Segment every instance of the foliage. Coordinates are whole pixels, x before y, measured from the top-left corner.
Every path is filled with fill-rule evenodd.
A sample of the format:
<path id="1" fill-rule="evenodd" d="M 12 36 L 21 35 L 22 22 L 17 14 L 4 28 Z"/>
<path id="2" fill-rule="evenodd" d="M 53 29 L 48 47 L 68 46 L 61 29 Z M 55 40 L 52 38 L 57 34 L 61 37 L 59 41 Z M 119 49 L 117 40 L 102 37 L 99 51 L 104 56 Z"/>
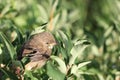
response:
<path id="1" fill-rule="evenodd" d="M 94 0 L 96 1 L 91 0 L 0 0 L 0 80 L 4 80 L 8 78 L 15 80 L 19 77 L 14 73 L 14 69 L 11 69 L 11 63 L 17 66 L 20 66 L 23 70 L 24 66 L 20 61 L 17 60 L 17 54 L 19 54 L 22 45 L 28 40 L 31 35 L 38 33 L 45 30 L 49 30 L 55 37 L 58 43 L 58 45 L 54 47 L 52 54 L 45 66 L 39 69 L 32 71 L 25 71 L 24 75 L 23 75 L 25 80 L 44 80 L 48 79 L 59 80 L 115 80 L 115 78 L 119 76 L 118 73 L 120 73 L 120 36 L 120 0 Z M 24 64 L 25 60 L 25 59 L 21 60 Z"/>

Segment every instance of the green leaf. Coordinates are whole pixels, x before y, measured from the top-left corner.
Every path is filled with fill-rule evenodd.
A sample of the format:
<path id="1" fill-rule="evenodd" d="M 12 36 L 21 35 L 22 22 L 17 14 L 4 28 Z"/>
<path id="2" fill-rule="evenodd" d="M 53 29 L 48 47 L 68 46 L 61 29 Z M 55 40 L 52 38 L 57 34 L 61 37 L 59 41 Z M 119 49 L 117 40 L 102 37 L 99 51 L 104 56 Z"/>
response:
<path id="1" fill-rule="evenodd" d="M 73 65 L 71 69 L 71 74 L 76 74 L 77 68 L 78 70 L 77 65 Z"/>
<path id="2" fill-rule="evenodd" d="M 40 12 L 40 15 L 41 19 L 44 23 L 48 22 L 48 15 L 45 8 L 41 5 L 39 5 L 41 4 L 37 5 Z"/>
<path id="3" fill-rule="evenodd" d="M 12 67 L 14 65 L 16 67 L 21 67 L 19 68 L 24 69 L 23 66 L 23 65 L 20 61 L 16 60 L 12 61 Z"/>
<path id="4" fill-rule="evenodd" d="M 19 44 L 23 43 L 23 41 L 24 39 L 21 31 L 19 27 L 18 29 L 18 27 L 13 25 L 12 27 L 14 31 L 14 38 L 12 43 L 13 45 L 17 45 L 17 48 Z"/>
<path id="5" fill-rule="evenodd" d="M 58 25 L 64 25 L 67 20 L 67 14 L 68 16 L 67 11 L 66 9 L 63 9 L 61 14 L 61 18 L 60 23 L 62 23 Z"/>
<path id="6" fill-rule="evenodd" d="M 19 80 L 16 75 L 11 72 L 6 70 L 7 69 L 0 69 L 4 74 L 5 75 L 1 78 L 6 78 L 2 80 L 8 80 L 6 79 L 10 78 L 10 80 Z"/>
<path id="7" fill-rule="evenodd" d="M 65 74 L 61 73 L 55 66 L 53 66 L 51 62 L 48 62 L 47 65 L 47 74 L 48 74 L 51 79 L 52 77 L 52 80 L 64 80 L 65 78 Z"/>
<path id="8" fill-rule="evenodd" d="M 1 43 L 0 45 L 0 56 L 2 54 Z"/>
<path id="9" fill-rule="evenodd" d="M 53 20 L 53 28 L 56 28 L 57 22 L 58 24 L 60 14 L 57 14 Z"/>
<path id="10" fill-rule="evenodd" d="M 90 74 L 87 72 L 80 71 L 80 67 L 81 68 L 86 65 L 90 63 L 92 61 L 86 61 L 88 62 L 84 62 L 77 65 L 74 64 L 71 69 L 71 74 L 73 74 L 77 76 L 81 74 L 88 74 L 86 73 Z"/>
<path id="11" fill-rule="evenodd" d="M 93 54 L 97 56 L 100 56 L 101 54 L 100 55 L 99 50 L 97 46 L 93 45 L 92 44 L 91 49 Z"/>
<path id="12" fill-rule="evenodd" d="M 72 56 L 71 57 L 69 63 L 69 65 L 75 64 L 74 63 L 77 57 L 81 55 L 85 49 L 90 43 L 88 41 L 84 40 L 82 41 L 77 41 L 74 46 L 71 50 L 71 52 L 70 52 Z"/>
<path id="13" fill-rule="evenodd" d="M 113 29 L 113 26 L 110 27 L 105 31 L 104 36 L 106 38 L 110 35 Z"/>
<path id="14" fill-rule="evenodd" d="M 56 56 L 51 56 L 52 59 L 56 61 L 59 65 L 58 69 L 63 73 L 66 74 L 67 72 L 66 66 L 64 61 L 58 57 Z"/>
<path id="15" fill-rule="evenodd" d="M 17 18 L 16 16 L 14 20 L 15 24 L 17 24 L 19 26 L 23 26 L 27 25 L 26 20 L 26 16 L 24 15 L 19 15 Z"/>
<path id="16" fill-rule="evenodd" d="M 86 61 L 88 62 L 85 62 L 78 64 L 78 69 L 92 62 L 90 61 Z"/>
<path id="17" fill-rule="evenodd" d="M 44 28 L 44 26 L 40 27 L 42 26 L 35 28 L 36 29 L 32 31 L 30 35 L 34 35 L 42 32 L 46 30 L 42 29 Z"/>
<path id="18" fill-rule="evenodd" d="M 5 15 L 10 9 L 10 5 L 6 5 L 4 9 L 2 10 L 1 15 L 4 16 L 5 16 Z"/>
<path id="19" fill-rule="evenodd" d="M 66 58 L 70 56 L 70 51 L 73 45 L 71 39 L 68 38 L 70 37 L 66 36 L 68 35 L 64 33 L 64 32 L 60 30 L 56 33 L 57 35 L 57 37 L 61 38 L 58 40 L 62 42 L 61 46 L 62 44 L 63 46 L 62 45 L 60 49 L 62 50 L 60 51 L 65 53 L 62 53 L 65 59 Z"/>
<path id="20" fill-rule="evenodd" d="M 5 45 L 5 46 L 7 49 L 10 55 L 10 57 L 12 60 L 15 59 L 16 53 L 16 51 L 15 51 L 13 46 L 10 42 L 2 32 L 0 32 L 0 39 Z"/>
<path id="21" fill-rule="evenodd" d="M 28 79 L 33 80 L 40 80 L 33 76 L 33 75 L 31 71 L 25 71 L 24 76 L 25 76 L 25 80 L 30 80 Z"/>
<path id="22" fill-rule="evenodd" d="M 74 11 L 69 14 L 69 19 L 71 23 L 73 23 L 79 19 L 80 19 L 80 16 L 77 15 L 79 15 L 79 11 L 80 10 L 76 9 Z"/>

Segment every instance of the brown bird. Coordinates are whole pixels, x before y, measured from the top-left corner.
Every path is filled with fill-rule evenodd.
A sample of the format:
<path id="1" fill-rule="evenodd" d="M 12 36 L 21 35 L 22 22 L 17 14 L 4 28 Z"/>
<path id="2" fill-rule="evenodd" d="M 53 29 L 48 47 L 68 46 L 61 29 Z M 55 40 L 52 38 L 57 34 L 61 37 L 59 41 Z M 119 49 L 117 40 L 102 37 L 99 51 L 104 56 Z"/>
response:
<path id="1" fill-rule="evenodd" d="M 54 37 L 51 33 L 47 32 L 41 32 L 43 33 L 34 34 L 36 35 L 32 36 L 32 38 L 26 42 L 23 46 L 22 52 L 21 56 L 23 57 L 27 57 L 30 59 L 30 63 L 29 61 L 25 66 L 25 69 L 28 70 L 30 70 L 42 67 L 46 62 L 50 56 L 52 51 L 52 49 L 56 44 L 55 38 Z"/>

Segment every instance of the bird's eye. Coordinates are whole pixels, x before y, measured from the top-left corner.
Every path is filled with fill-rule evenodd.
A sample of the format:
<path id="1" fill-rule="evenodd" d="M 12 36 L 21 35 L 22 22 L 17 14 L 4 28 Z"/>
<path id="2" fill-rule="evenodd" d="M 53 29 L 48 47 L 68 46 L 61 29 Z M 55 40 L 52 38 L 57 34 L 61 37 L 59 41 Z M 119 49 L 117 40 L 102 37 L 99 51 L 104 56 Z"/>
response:
<path id="1" fill-rule="evenodd" d="M 46 44 L 49 44 L 47 41 Z"/>

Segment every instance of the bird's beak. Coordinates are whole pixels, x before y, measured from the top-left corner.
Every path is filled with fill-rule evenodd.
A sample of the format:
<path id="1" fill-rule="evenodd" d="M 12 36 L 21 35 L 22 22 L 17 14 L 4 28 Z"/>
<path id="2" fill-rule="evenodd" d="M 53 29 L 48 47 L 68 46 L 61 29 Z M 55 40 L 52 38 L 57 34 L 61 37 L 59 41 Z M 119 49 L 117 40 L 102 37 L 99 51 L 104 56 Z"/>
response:
<path id="1" fill-rule="evenodd" d="M 56 43 L 51 43 L 53 44 L 49 44 L 48 48 L 51 49 L 56 45 L 58 44 Z"/>

